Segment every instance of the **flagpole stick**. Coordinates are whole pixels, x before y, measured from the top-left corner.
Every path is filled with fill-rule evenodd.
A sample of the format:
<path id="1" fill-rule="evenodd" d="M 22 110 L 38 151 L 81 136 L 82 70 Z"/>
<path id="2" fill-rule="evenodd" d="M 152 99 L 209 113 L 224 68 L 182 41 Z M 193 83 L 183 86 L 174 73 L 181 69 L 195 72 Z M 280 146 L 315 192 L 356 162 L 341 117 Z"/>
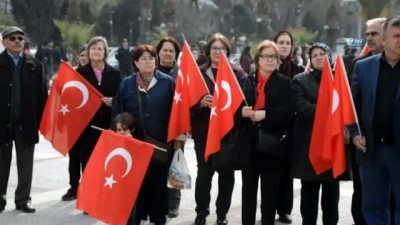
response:
<path id="1" fill-rule="evenodd" d="M 187 41 L 185 37 L 184 33 L 180 34 L 182 35 L 184 42 L 188 42 Z"/>
<path id="2" fill-rule="evenodd" d="M 102 131 L 105 130 L 105 129 L 92 125 L 91 124 L 91 128 Z M 168 152 L 166 149 L 162 148 L 159 147 L 154 145 L 154 148 L 161 151 Z"/>

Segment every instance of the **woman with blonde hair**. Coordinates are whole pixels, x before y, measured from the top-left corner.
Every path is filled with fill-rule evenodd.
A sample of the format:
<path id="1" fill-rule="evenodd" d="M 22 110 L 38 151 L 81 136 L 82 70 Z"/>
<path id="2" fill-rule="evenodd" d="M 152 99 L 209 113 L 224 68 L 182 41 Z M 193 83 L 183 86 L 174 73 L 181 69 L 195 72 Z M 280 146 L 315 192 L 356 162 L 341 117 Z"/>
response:
<path id="1" fill-rule="evenodd" d="M 248 132 L 246 137 L 248 149 L 251 152 L 249 165 L 242 170 L 242 224 L 247 225 L 254 225 L 256 216 L 258 183 L 261 178 L 261 225 L 267 225 L 268 224 L 273 225 L 275 220 L 275 214 L 278 202 L 279 186 L 279 180 L 282 174 L 288 152 L 279 154 L 278 151 L 287 150 L 283 146 L 287 138 L 287 122 L 293 119 L 294 115 L 294 104 L 293 97 L 290 93 L 290 79 L 278 72 L 280 61 L 279 51 L 277 46 L 273 41 L 266 40 L 257 45 L 255 56 L 256 72 L 252 75 L 244 78 L 240 81 L 248 106 L 243 106 L 242 111 L 243 120 L 242 125 Z M 259 137 L 259 132 L 265 133 L 280 140 L 277 146 L 265 148 L 265 146 L 259 145 L 259 141 L 263 141 L 263 137 Z"/>

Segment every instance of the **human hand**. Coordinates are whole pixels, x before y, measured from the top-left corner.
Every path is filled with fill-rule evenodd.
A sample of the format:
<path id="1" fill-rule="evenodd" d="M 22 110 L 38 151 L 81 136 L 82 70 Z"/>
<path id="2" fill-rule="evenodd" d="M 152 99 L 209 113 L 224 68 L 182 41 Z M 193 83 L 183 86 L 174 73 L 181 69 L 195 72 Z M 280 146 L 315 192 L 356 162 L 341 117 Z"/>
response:
<path id="1" fill-rule="evenodd" d="M 254 114 L 255 115 L 253 115 L 249 118 L 254 122 L 258 122 L 266 118 L 266 111 L 264 110 L 256 110 Z"/>
<path id="2" fill-rule="evenodd" d="M 202 99 L 200 103 L 200 106 L 201 108 L 206 107 L 212 107 L 212 102 L 213 96 L 209 94 L 208 94 L 206 95 L 202 98 Z"/>
<path id="3" fill-rule="evenodd" d="M 103 103 L 107 105 L 109 107 L 113 106 L 112 105 L 112 97 L 103 97 L 102 99 Z"/>
<path id="4" fill-rule="evenodd" d="M 365 137 L 361 136 L 362 135 L 358 135 L 353 138 L 353 143 L 357 149 L 365 153 L 367 150 L 366 146 L 366 142 Z"/>
<path id="5" fill-rule="evenodd" d="M 252 108 L 251 106 L 244 106 L 242 109 L 242 117 L 250 117 L 254 115 L 255 113 L 255 112 Z"/>

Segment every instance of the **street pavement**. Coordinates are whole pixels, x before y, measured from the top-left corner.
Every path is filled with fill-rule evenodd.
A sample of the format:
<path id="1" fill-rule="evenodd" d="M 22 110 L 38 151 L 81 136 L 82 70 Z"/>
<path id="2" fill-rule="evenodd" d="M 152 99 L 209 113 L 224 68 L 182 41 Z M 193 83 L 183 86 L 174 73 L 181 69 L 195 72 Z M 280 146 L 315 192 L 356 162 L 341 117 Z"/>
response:
<path id="1" fill-rule="evenodd" d="M 66 192 L 69 187 L 68 164 L 68 157 L 64 157 L 52 148 L 50 144 L 41 136 L 40 143 L 36 146 L 32 188 L 31 195 L 33 204 L 36 208 L 36 213 L 32 214 L 27 214 L 15 209 L 14 200 L 14 194 L 17 183 L 17 172 L 14 154 L 7 194 L 8 203 L 5 210 L 0 215 L 0 225 L 91 225 L 102 225 L 102 222 L 92 218 L 88 215 L 84 215 L 81 211 L 76 209 L 76 201 L 65 202 L 61 201 L 61 196 Z M 194 187 L 197 170 L 197 163 L 192 140 L 189 140 L 185 146 L 185 153 L 192 178 L 192 189 L 188 190 L 182 190 L 182 197 L 179 217 L 172 219 L 168 219 L 167 225 L 192 225 L 196 216 L 195 210 Z M 339 225 L 350 225 L 354 223 L 351 216 L 351 206 L 352 182 L 341 182 L 339 214 Z M 241 224 L 241 188 L 242 184 L 240 171 L 235 171 L 235 186 L 233 191 L 231 208 L 227 216 L 230 225 L 237 225 Z M 295 179 L 294 184 L 294 205 L 292 215 L 294 225 L 301 225 L 300 202 L 300 181 Z M 207 225 L 216 225 L 215 204 L 216 197 L 218 193 L 217 186 L 217 180 L 218 174 L 216 173 L 213 180 L 213 188 L 211 193 L 210 214 L 207 218 Z M 319 210 L 318 225 L 322 224 L 322 211 Z M 258 209 L 257 216 L 257 225 L 261 225 L 260 219 L 261 217 Z M 150 224 L 150 223 L 143 221 L 141 225 Z M 282 225 L 276 221 L 275 225 Z"/>

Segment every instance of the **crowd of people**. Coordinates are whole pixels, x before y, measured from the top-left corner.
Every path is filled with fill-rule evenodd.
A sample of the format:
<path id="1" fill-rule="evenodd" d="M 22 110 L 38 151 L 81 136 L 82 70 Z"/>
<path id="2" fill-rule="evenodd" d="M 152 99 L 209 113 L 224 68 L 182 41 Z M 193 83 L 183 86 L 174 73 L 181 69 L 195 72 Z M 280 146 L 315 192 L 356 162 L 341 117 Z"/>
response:
<path id="1" fill-rule="evenodd" d="M 336 68 L 330 47 L 321 42 L 314 42 L 306 48 L 295 46 L 295 41 L 290 32 L 284 30 L 277 33 L 272 40 L 263 40 L 256 47 L 252 58 L 250 47 L 244 47 L 240 61 L 241 67 L 232 64 L 231 67 L 246 100 L 235 114 L 235 126 L 221 141 L 233 143 L 243 154 L 240 168 L 217 166 L 214 159 L 205 161 L 205 152 L 214 90 L 221 54 L 230 55 L 231 45 L 228 38 L 220 33 L 212 34 L 203 47 L 192 46 L 193 55 L 199 65 L 199 69 L 209 91 L 191 109 L 192 136 L 197 160 L 197 177 L 195 183 L 195 225 L 205 225 L 210 211 L 212 180 L 214 173 L 218 172 L 218 194 L 216 204 L 217 225 L 227 225 L 235 179 L 234 170 L 240 169 L 242 177 L 242 225 L 256 225 L 257 193 L 261 192 L 261 225 L 273 225 L 277 214 L 280 222 L 290 224 L 293 205 L 293 177 L 301 180 L 301 194 L 300 209 L 303 225 L 316 225 L 321 190 L 322 221 L 324 225 L 338 224 L 339 218 L 340 181 L 352 179 L 354 183 L 354 192 L 352 200 L 352 215 L 356 225 L 377 225 L 400 224 L 400 194 L 400 89 L 400 15 L 387 18 L 375 18 L 366 22 L 366 42 L 370 50 L 369 54 L 357 56 L 357 50 L 347 48 L 348 54 L 344 57 L 359 124 L 350 124 L 347 128 L 350 142 L 346 144 L 348 159 L 352 166 L 341 176 L 334 178 L 332 169 L 318 175 L 312 166 L 309 156 L 311 139 L 324 61 L 326 57 L 333 72 Z M 107 129 L 145 141 L 154 139 L 167 145 L 166 161 L 152 157 L 128 223 L 138 225 L 143 220 L 148 220 L 156 225 L 166 224 L 166 217 L 178 217 L 181 197 L 180 189 L 167 188 L 167 174 L 175 149 L 184 149 L 185 135 L 167 144 L 168 125 L 175 89 L 175 83 L 179 69 L 178 58 L 181 51 L 179 43 L 175 38 L 168 36 L 161 39 L 157 46 L 142 44 L 130 51 L 126 39 L 118 52 L 119 58 L 128 58 L 131 63 L 120 63 L 122 74 L 107 63 L 108 45 L 105 37 L 92 37 L 78 53 L 79 61 L 76 71 L 104 96 L 100 107 L 69 153 L 70 189 L 61 197 L 63 201 L 76 200 L 80 177 L 92 153 L 100 134 L 99 130 L 91 129 L 91 125 Z M 3 42 L 6 49 L 0 56 L 0 213 L 5 209 L 7 185 L 9 176 L 13 145 L 15 145 L 18 171 L 18 184 L 15 195 L 16 209 L 28 213 L 36 212 L 30 197 L 34 147 L 39 140 L 38 129 L 48 92 L 47 83 L 49 76 L 43 72 L 46 66 L 23 51 L 25 32 L 19 27 L 8 27 L 2 32 Z M 267 149 L 261 147 L 265 137 L 279 138 L 280 142 Z M 55 71 L 47 64 L 47 71 Z M 304 69 L 308 62 L 311 68 Z"/>

